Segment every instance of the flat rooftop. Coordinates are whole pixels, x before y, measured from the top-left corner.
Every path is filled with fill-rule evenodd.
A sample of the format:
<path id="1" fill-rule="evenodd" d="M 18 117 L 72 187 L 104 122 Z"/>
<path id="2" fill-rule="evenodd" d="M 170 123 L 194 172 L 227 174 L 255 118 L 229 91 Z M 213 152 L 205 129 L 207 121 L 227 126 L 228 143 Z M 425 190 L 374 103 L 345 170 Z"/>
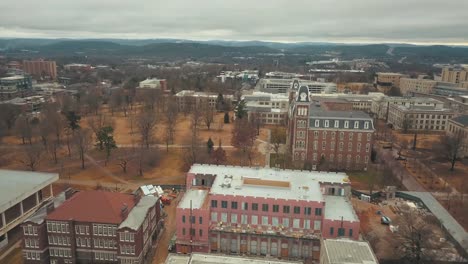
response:
<path id="1" fill-rule="evenodd" d="M 4 170 L 0 170 L 0 212 L 3 212 L 29 196 L 58 180 L 59 176 L 55 173 L 34 172 L 28 171 Z"/>
<path id="2" fill-rule="evenodd" d="M 221 264 L 219 263 L 228 264 L 240 264 L 244 263 L 253 264 L 300 264 L 304 262 L 296 261 L 283 261 L 275 259 L 265 258 L 245 257 L 233 256 L 210 254 L 195 254 L 189 255 L 185 255 L 169 254 L 164 264 Z"/>
<path id="3" fill-rule="evenodd" d="M 326 195 L 328 196 L 324 196 L 325 200 L 325 211 L 324 218 L 326 219 L 335 220 L 342 221 L 340 220 L 355 222 L 359 220 L 354 210 L 350 201 L 346 197 L 340 196 L 330 196 Z"/>
<path id="4" fill-rule="evenodd" d="M 349 177 L 344 173 L 319 172 L 315 171 L 283 170 L 271 168 L 263 168 L 231 166 L 223 166 L 194 164 L 188 173 L 217 175 L 209 193 L 213 195 L 228 195 L 248 197 L 281 198 L 291 200 L 318 201 L 324 201 L 320 188 L 320 183 L 330 183 L 349 184 Z"/>
<path id="5" fill-rule="evenodd" d="M 178 208 L 186 209 L 190 209 L 190 208 L 194 209 L 198 209 L 202 208 L 208 194 L 208 190 L 193 189 L 189 189 L 184 195 L 182 199 L 179 203 Z"/>
<path id="6" fill-rule="evenodd" d="M 368 242 L 364 241 L 357 241 L 342 239 L 327 239 L 322 241 L 322 251 L 324 252 L 321 261 L 329 260 L 327 263 L 340 264 L 378 264 L 378 261 L 371 248 Z"/>

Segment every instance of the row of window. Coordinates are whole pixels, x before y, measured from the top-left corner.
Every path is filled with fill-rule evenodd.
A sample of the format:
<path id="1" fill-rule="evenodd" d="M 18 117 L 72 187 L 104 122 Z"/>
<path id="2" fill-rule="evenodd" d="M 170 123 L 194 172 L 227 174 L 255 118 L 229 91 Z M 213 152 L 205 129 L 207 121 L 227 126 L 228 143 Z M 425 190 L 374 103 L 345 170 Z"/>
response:
<path id="1" fill-rule="evenodd" d="M 117 255 L 115 253 L 105 252 L 95 252 L 94 255 L 94 259 L 97 260 L 113 261 L 117 261 Z"/>
<path id="2" fill-rule="evenodd" d="M 191 236 L 195 236 L 196 232 L 197 231 L 193 228 L 190 228 L 190 234 Z M 182 235 L 185 236 L 186 234 L 186 229 L 184 228 L 182 228 Z M 203 235 L 203 230 L 201 229 L 199 229 L 199 236 L 202 237 Z"/>
<path id="3" fill-rule="evenodd" d="M 347 146 L 347 151 L 352 151 L 354 146 L 353 142 L 349 142 Z M 362 143 L 358 143 L 357 142 L 355 151 L 360 152 L 361 150 Z M 313 144 L 313 150 L 316 151 L 318 150 L 318 141 L 314 141 Z M 345 150 L 344 149 L 344 142 L 339 142 L 339 146 L 338 150 L 341 151 Z M 326 150 L 326 146 L 327 142 L 326 141 L 322 141 L 321 147 L 322 151 Z M 330 150 L 335 150 L 335 141 L 331 141 L 333 142 L 330 142 Z M 367 153 L 368 152 L 370 151 L 370 143 L 366 143 L 365 149 Z"/>
<path id="4" fill-rule="evenodd" d="M 353 132 L 349 132 L 348 134 L 348 138 L 351 142 L 354 138 L 354 134 Z M 328 134 L 328 131 L 322 131 L 322 139 L 326 139 Z M 339 134 L 339 138 L 340 140 L 344 140 L 344 132 L 340 132 Z M 357 140 L 360 141 L 362 140 L 362 133 L 357 133 Z M 367 141 L 370 141 L 372 136 L 372 133 L 366 133 L 367 137 Z M 335 139 L 336 133 L 337 132 L 333 131 L 331 133 L 331 139 Z M 314 136 L 316 140 L 318 136 L 319 138 L 319 131 L 314 131 Z M 298 135 L 299 137 L 299 132 Z"/>
<path id="5" fill-rule="evenodd" d="M 330 127 L 330 120 L 323 120 L 323 127 L 328 128 Z M 340 120 L 334 120 L 333 128 L 339 128 L 340 126 Z M 354 121 L 353 126 L 354 129 L 359 129 L 359 125 L 360 121 Z M 344 121 L 344 128 L 346 129 L 350 128 L 350 121 Z M 315 120 L 314 125 L 316 128 L 320 127 L 320 124 L 322 120 Z M 364 129 L 369 129 L 370 126 L 370 122 L 369 121 L 365 121 L 364 124 Z"/>
<path id="6" fill-rule="evenodd" d="M 76 239 L 76 243 L 77 247 L 88 247 L 92 246 L 90 244 L 90 238 L 83 238 L 79 237 L 77 238 Z"/>
<path id="7" fill-rule="evenodd" d="M 27 225 L 28 226 L 23 226 L 23 229 L 24 235 L 37 235 L 38 233 L 38 228 L 37 226 Z"/>
<path id="8" fill-rule="evenodd" d="M 269 226 L 273 226 L 277 227 L 281 225 L 283 227 L 288 228 L 290 227 L 295 228 L 299 228 L 310 229 L 311 220 L 307 219 L 303 219 L 301 224 L 301 219 L 295 218 L 292 219 L 292 225 L 290 222 L 291 218 L 287 217 L 282 218 L 276 217 L 264 216 L 250 215 L 252 216 L 246 215 L 231 214 L 228 220 L 228 213 L 223 213 L 211 212 L 211 221 L 216 223 L 221 222 L 225 223 L 242 224 L 260 225 Z M 320 230 L 321 220 L 314 220 L 314 230 Z"/>
<path id="9" fill-rule="evenodd" d="M 49 245 L 65 245 L 69 246 L 70 244 L 70 239 L 69 237 L 59 236 L 49 235 L 48 237 L 48 241 Z"/>
<path id="10" fill-rule="evenodd" d="M 284 249 L 288 249 L 289 245 L 286 243 L 281 243 L 271 242 L 270 246 L 268 246 L 268 242 L 262 240 L 259 244 L 256 240 L 250 240 L 250 248 L 247 248 L 247 240 L 241 240 L 240 243 L 241 245 L 245 245 L 245 250 L 248 250 L 249 254 L 255 255 L 258 253 L 263 256 L 269 255 L 272 256 L 280 256 L 279 248 Z M 305 245 L 303 244 L 301 248 L 298 243 L 293 243 L 291 249 L 289 253 L 291 257 L 297 258 L 298 257 L 302 257 L 306 258 L 311 256 L 311 250 L 316 252 L 320 250 L 320 247 L 317 245 Z M 238 239 L 231 239 L 221 238 L 220 244 L 218 250 L 225 252 L 237 253 L 241 250 L 238 246 Z M 217 243 L 217 238 L 211 237 L 211 243 Z M 301 254 L 299 254 L 299 249 L 301 249 Z M 241 252 L 242 253 L 248 253 L 246 252 Z"/>
<path id="11" fill-rule="evenodd" d="M 116 249 L 117 247 L 117 242 L 113 240 L 105 239 L 94 239 L 94 246 L 95 248 L 99 248 Z"/>
<path id="12" fill-rule="evenodd" d="M 93 224 L 93 233 L 94 235 L 107 236 L 116 236 L 116 233 L 117 227 L 113 226 L 103 225 Z"/>
<path id="13" fill-rule="evenodd" d="M 261 211 L 266 212 L 270 212 L 271 207 L 271 212 L 276 213 L 280 213 L 280 205 L 275 205 L 265 204 L 261 204 Z M 221 208 L 226 209 L 230 209 L 234 210 L 238 209 L 238 201 L 230 201 L 230 208 L 228 208 L 228 201 L 221 201 Z M 287 205 L 282 205 L 282 213 L 289 214 L 291 211 L 291 206 Z M 303 211 L 304 215 L 312 215 L 312 207 L 303 207 Z M 259 211 L 259 203 L 250 203 L 250 207 L 252 211 Z M 245 202 L 241 202 L 241 206 L 240 209 L 244 211 L 249 210 L 249 203 Z M 293 206 L 293 214 L 301 214 L 301 206 Z M 218 208 L 218 200 L 211 200 L 211 208 Z M 322 208 L 315 208 L 315 215 L 320 216 L 322 213 Z M 200 216 L 200 221 L 202 220 Z"/>
<path id="14" fill-rule="evenodd" d="M 138 260 L 131 259 L 121 258 L 120 259 L 120 263 L 123 264 L 137 264 L 139 263 Z"/>
<path id="15" fill-rule="evenodd" d="M 190 218 L 190 222 L 193 224 L 197 223 L 196 222 L 196 220 L 195 222 L 196 218 L 195 216 L 191 216 Z M 182 222 L 185 223 L 186 221 L 186 217 L 184 214 L 182 217 Z M 199 224 L 202 224 L 203 222 L 203 218 L 201 217 L 199 217 Z"/>
<path id="16" fill-rule="evenodd" d="M 120 241 L 130 242 L 134 242 L 135 240 L 135 233 L 125 232 L 121 232 L 120 235 Z"/>
<path id="17" fill-rule="evenodd" d="M 85 235 L 89 235 L 89 226 L 80 225 L 76 225 L 75 228 L 75 234 Z"/>
<path id="18" fill-rule="evenodd" d="M 126 255 L 134 255 L 135 253 L 135 246 L 123 245 L 121 245 L 120 248 L 120 253 Z"/>
<path id="19" fill-rule="evenodd" d="M 48 221 L 47 224 L 47 231 L 50 232 L 65 233 L 69 233 L 69 224 L 67 223 L 62 223 L 58 222 Z"/>
<path id="20" fill-rule="evenodd" d="M 28 248 L 39 248 L 39 239 L 34 239 L 26 238 L 24 239 L 25 243 L 25 247 Z"/>
<path id="21" fill-rule="evenodd" d="M 72 257 L 71 252 L 71 250 L 69 249 L 54 248 L 50 248 L 49 250 L 50 252 L 50 256 L 55 257 Z"/>
<path id="22" fill-rule="evenodd" d="M 24 254 L 26 259 L 31 260 L 40 260 L 40 254 L 41 256 L 40 252 L 25 252 L 25 254 Z"/>
<path id="23" fill-rule="evenodd" d="M 331 162 L 335 162 L 335 155 L 330 153 L 328 161 Z M 347 163 L 351 163 L 352 161 L 352 155 L 348 154 L 346 157 L 346 161 Z M 360 155 L 356 155 L 354 159 L 355 159 L 355 163 L 360 163 L 361 161 L 361 157 Z M 340 153 L 337 157 L 337 162 L 339 163 L 343 162 L 343 157 Z M 313 161 L 318 161 L 318 155 L 317 153 L 313 153 Z M 322 154 L 320 158 L 327 162 L 325 154 Z M 369 160 L 369 156 L 365 156 L 364 161 L 367 164 Z"/>
<path id="24" fill-rule="evenodd" d="M 338 237 L 341 237 L 346 236 L 346 229 L 344 228 L 338 228 Z M 330 227 L 330 232 L 329 232 L 331 236 L 334 236 L 334 227 Z M 353 235 L 353 229 L 349 229 L 348 234 L 349 237 L 352 237 Z"/>

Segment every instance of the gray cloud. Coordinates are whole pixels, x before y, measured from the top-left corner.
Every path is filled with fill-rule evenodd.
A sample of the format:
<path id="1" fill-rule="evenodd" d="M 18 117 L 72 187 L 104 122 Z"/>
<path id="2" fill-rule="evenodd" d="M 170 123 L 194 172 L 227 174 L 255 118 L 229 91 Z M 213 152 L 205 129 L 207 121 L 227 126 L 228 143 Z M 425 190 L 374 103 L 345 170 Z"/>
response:
<path id="1" fill-rule="evenodd" d="M 99 0 L 82 0 L 78 1 L 66 0 L 17 0 L 0 2 L 0 37 L 58 37 L 81 38 L 169 38 L 247 40 L 287 41 L 385 42 L 390 41 L 420 43 L 439 43 L 468 44 L 468 0 L 451 0 L 447 1 L 433 0 L 291 0 L 254 1 L 250 0 L 225 1 L 217 0 Z"/>

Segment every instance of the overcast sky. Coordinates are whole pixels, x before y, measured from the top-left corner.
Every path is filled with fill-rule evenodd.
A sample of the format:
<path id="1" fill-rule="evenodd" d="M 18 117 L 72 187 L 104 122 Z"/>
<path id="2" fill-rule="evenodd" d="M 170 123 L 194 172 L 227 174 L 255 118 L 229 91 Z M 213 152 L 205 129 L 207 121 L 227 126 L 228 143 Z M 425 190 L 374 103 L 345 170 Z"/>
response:
<path id="1" fill-rule="evenodd" d="M 303 41 L 356 42 L 390 42 L 468 44 L 468 0 L 281 0 L 126 0 L 24 0 L 6 1 L 0 0 L 0 37 L 97 38 L 177 38 L 201 40 L 215 39 L 234 40 L 257 40 L 290 42 Z"/>

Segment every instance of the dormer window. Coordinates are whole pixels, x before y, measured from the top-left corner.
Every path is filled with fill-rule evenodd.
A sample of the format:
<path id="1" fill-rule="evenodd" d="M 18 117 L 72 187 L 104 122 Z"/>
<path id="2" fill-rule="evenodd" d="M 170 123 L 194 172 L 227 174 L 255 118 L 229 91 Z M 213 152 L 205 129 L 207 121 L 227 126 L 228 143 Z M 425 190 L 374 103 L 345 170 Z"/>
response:
<path id="1" fill-rule="evenodd" d="M 339 126 L 339 121 L 337 120 L 335 120 L 334 125 L 335 128 L 338 128 Z"/>
<path id="2" fill-rule="evenodd" d="M 315 127 L 319 127 L 320 125 L 320 121 L 319 120 L 315 120 Z"/>
<path id="3" fill-rule="evenodd" d="M 354 127 L 355 129 L 359 128 L 359 122 L 358 121 L 354 121 Z"/>
<path id="4" fill-rule="evenodd" d="M 328 128 L 329 126 L 329 120 L 325 120 L 324 125 L 324 127 Z"/>
<path id="5" fill-rule="evenodd" d="M 347 128 L 349 128 L 349 121 L 345 121 L 344 123 L 344 127 Z"/>
<path id="6" fill-rule="evenodd" d="M 364 127 L 365 129 L 369 129 L 369 122 L 365 122 Z"/>

